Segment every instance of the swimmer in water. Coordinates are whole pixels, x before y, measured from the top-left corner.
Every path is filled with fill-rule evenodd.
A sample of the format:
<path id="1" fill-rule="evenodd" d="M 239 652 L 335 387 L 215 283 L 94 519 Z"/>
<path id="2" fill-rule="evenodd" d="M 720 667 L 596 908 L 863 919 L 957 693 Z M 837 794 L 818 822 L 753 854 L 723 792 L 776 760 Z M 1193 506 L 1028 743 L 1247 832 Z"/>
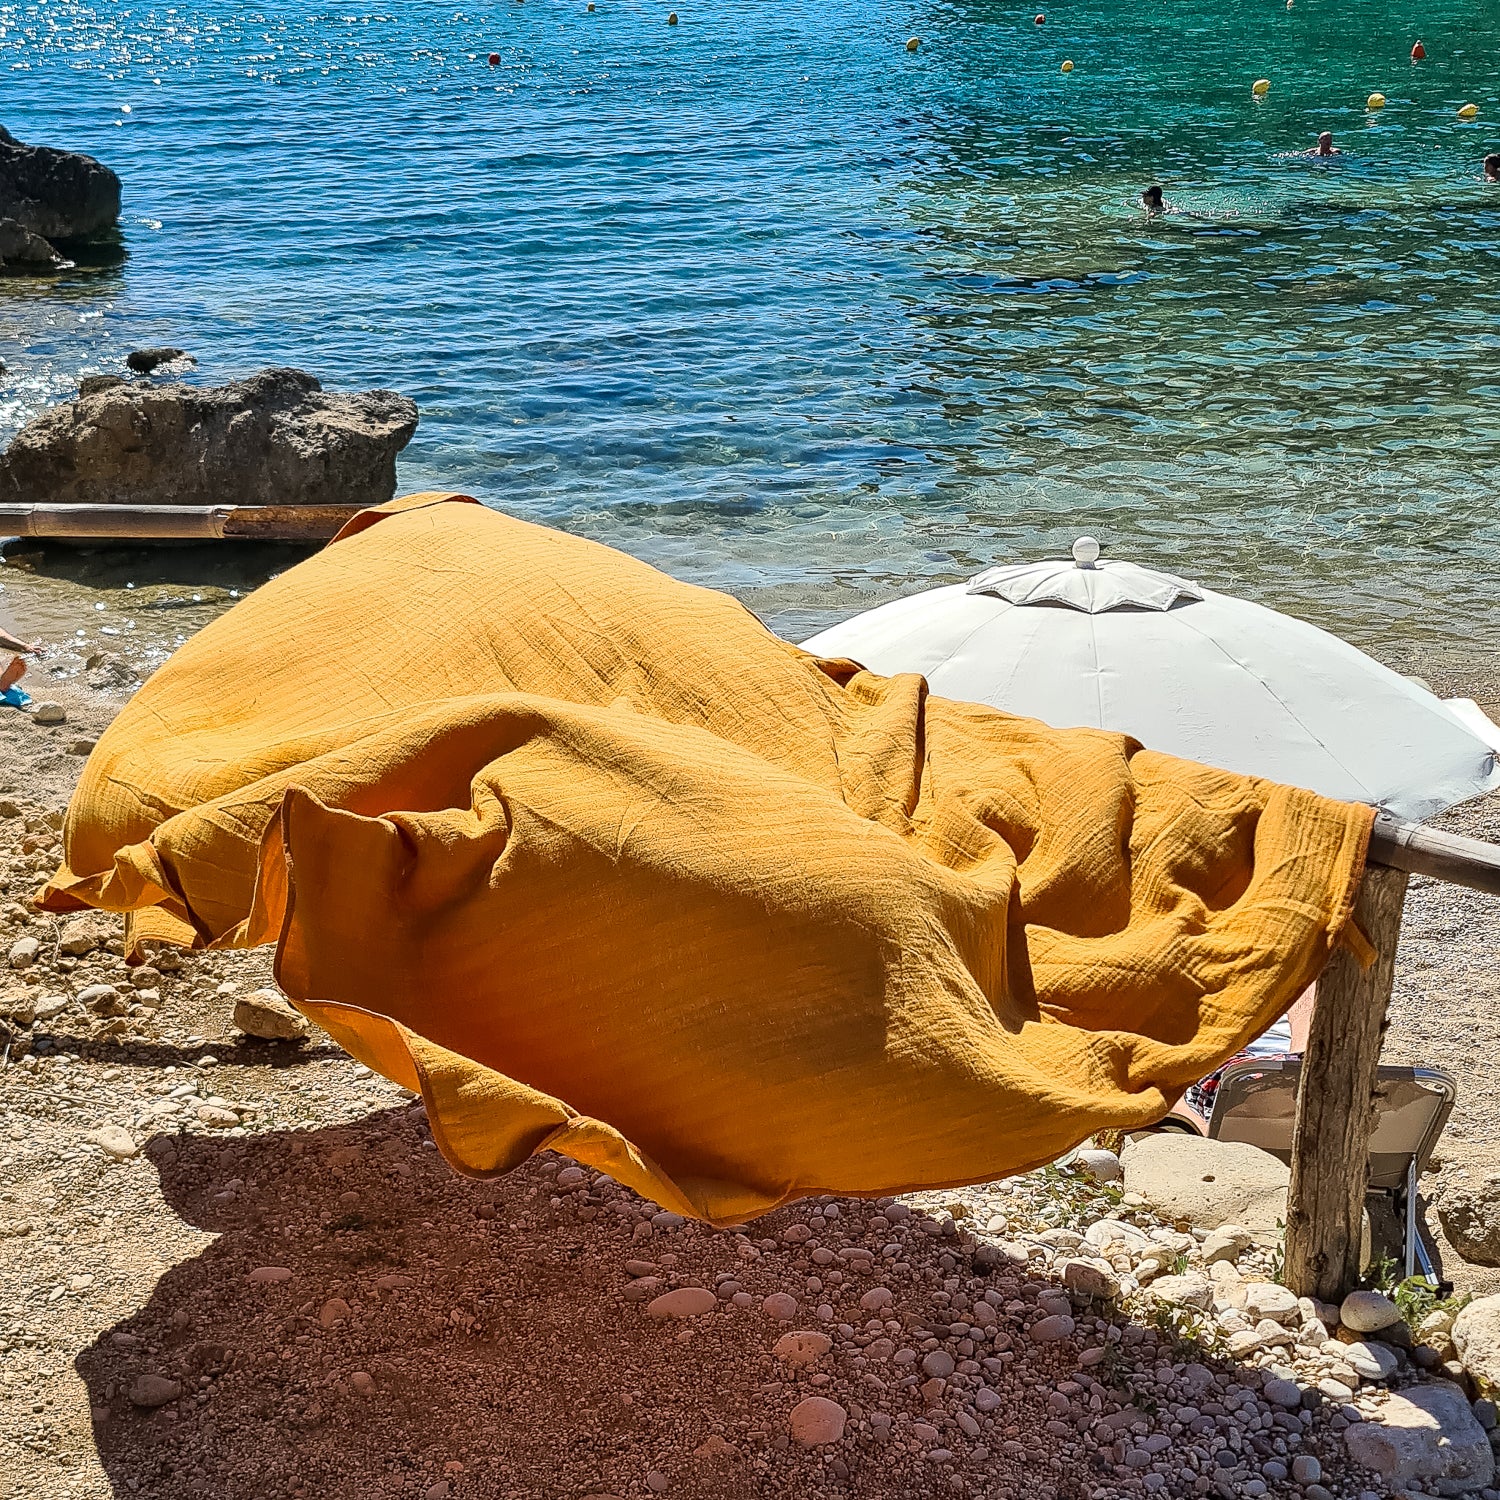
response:
<path id="1" fill-rule="evenodd" d="M 1492 153 L 1483 158 L 1483 170 L 1484 180 L 1489 183 L 1500 183 L 1500 153 Z"/>
<path id="2" fill-rule="evenodd" d="M 1316 147 L 1307 151 L 1305 155 L 1313 157 L 1330 157 L 1343 154 L 1333 143 L 1333 136 L 1331 132 L 1325 131 L 1318 136 Z"/>
<path id="3" fill-rule="evenodd" d="M 1167 212 L 1163 194 L 1164 190 L 1161 185 L 1153 184 L 1144 189 L 1140 196 L 1140 200 L 1148 216 L 1153 216 Z"/>

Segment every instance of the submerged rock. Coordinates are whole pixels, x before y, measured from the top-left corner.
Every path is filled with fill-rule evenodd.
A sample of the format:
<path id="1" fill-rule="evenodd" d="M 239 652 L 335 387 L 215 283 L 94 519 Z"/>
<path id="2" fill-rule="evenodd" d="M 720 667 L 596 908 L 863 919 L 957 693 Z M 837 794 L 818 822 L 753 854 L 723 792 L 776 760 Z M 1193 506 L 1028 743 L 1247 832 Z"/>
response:
<path id="1" fill-rule="evenodd" d="M 0 267 L 29 271 L 58 269 L 67 264 L 47 240 L 31 231 L 14 219 L 0 216 Z"/>
<path id="2" fill-rule="evenodd" d="M 33 235 L 52 241 L 87 240 L 115 226 L 121 203 L 121 182 L 114 172 L 92 157 L 49 147 L 23 144 L 0 126 L 0 218 L 12 220 Z"/>
<path id="3" fill-rule="evenodd" d="M 325 393 L 314 376 L 293 369 L 271 368 L 238 382 L 216 387 L 195 387 L 178 383 L 113 385 L 50 409 L 23 428 L 0 459 L 0 500 L 25 503 L 174 505 L 281 504 L 370 506 L 390 499 L 396 490 L 395 458 L 417 429 L 418 409 L 410 399 L 385 389 L 348 395 Z"/>

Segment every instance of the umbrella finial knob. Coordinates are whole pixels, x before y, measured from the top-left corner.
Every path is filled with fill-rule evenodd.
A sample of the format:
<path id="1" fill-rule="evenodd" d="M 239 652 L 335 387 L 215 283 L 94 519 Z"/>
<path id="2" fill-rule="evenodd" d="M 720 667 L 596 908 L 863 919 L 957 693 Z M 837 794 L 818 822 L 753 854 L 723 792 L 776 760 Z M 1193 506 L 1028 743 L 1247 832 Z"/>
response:
<path id="1" fill-rule="evenodd" d="M 1092 536 L 1082 536 L 1073 543 L 1071 551 L 1076 567 L 1089 568 L 1093 567 L 1100 555 L 1101 550 L 1100 543 Z"/>

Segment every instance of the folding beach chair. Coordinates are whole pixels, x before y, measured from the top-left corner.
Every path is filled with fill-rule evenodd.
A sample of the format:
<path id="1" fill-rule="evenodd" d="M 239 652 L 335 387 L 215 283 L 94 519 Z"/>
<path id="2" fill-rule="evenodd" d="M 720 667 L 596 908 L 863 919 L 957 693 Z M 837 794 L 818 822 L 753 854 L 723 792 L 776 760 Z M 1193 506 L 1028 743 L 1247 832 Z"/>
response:
<path id="1" fill-rule="evenodd" d="M 1419 1174 L 1427 1163 L 1454 1105 L 1457 1083 L 1444 1069 L 1384 1064 L 1379 1068 L 1376 1091 L 1376 1121 L 1370 1144 L 1370 1178 L 1367 1196 L 1373 1254 L 1392 1253 L 1410 1278 L 1419 1268 L 1435 1283 L 1434 1261 L 1424 1240 L 1417 1210 Z M 1209 1138 L 1249 1143 L 1289 1163 L 1301 1060 L 1295 1057 L 1278 1059 L 1242 1059 L 1223 1069 L 1206 1133 Z"/>

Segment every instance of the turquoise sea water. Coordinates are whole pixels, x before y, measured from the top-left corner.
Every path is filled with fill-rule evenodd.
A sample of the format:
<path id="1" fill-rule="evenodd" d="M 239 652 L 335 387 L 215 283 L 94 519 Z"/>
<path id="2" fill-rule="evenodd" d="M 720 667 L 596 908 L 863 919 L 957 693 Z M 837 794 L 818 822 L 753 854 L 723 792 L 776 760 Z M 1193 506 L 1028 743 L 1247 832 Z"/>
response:
<path id="1" fill-rule="evenodd" d="M 53 1 L 0 4 L 0 121 L 20 137 L 92 151 L 125 179 L 124 260 L 47 281 L 0 283 L 0 435 L 142 343 L 183 345 L 214 382 L 271 362 L 302 365 L 334 388 L 392 385 L 418 400 L 423 425 L 402 463 L 402 486 L 462 488 L 512 512 L 598 537 L 695 580 L 730 588 L 794 636 L 920 582 L 948 582 L 997 560 L 1059 552 L 1083 530 L 1128 555 L 1295 610 L 1379 650 L 1412 639 L 1463 650 L 1500 645 L 1500 190 L 1480 181 L 1481 155 L 1500 148 L 1500 22 L 1493 1 L 1075 0 L 1049 7 L 1042 27 L 1021 4 L 676 0 L 679 26 L 655 0 L 527 0 L 495 4 Z M 1147 222 L 1134 197 L 1155 179 L 1181 212 Z M 1331 128 L 1346 154 L 1333 163 L 1286 157 Z"/>

